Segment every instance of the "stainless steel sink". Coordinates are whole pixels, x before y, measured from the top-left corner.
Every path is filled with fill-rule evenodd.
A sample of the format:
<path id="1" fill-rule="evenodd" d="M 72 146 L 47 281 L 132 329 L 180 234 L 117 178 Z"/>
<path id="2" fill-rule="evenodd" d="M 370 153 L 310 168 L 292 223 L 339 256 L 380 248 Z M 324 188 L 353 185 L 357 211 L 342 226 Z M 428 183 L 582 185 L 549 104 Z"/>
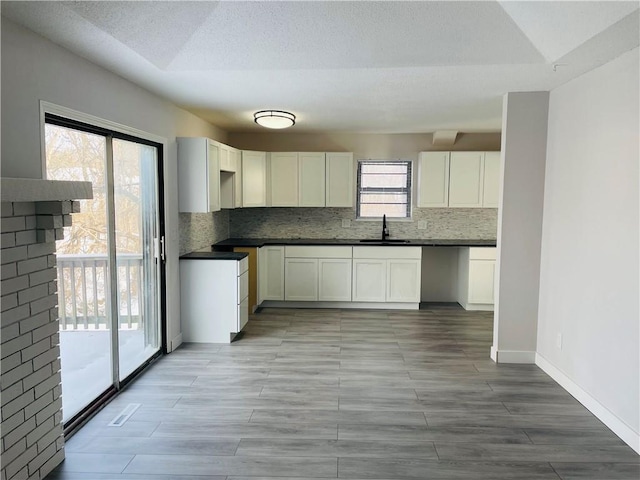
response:
<path id="1" fill-rule="evenodd" d="M 406 244 L 410 243 L 410 240 L 400 239 L 387 239 L 383 240 L 379 239 L 362 239 L 358 241 L 362 242 L 360 243 L 382 244 Z"/>

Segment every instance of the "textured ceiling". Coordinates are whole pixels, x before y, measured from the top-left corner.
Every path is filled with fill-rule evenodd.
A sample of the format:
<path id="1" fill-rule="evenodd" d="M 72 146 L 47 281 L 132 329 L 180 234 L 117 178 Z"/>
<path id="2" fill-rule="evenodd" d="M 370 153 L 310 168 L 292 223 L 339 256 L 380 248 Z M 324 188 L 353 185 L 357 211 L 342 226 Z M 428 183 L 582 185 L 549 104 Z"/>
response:
<path id="1" fill-rule="evenodd" d="M 200 1 L 90 2 L 1 2 L 2 15 L 232 132 L 260 129 L 252 122 L 253 111 L 270 108 L 290 110 L 299 117 L 294 131 L 343 131 L 401 133 L 428 132 L 444 129 L 464 131 L 499 131 L 501 126 L 502 94 L 511 91 L 549 90 L 639 45 L 639 2 L 586 1 L 571 2 L 419 1 L 410 2 L 326 1 L 284 2 Z"/>

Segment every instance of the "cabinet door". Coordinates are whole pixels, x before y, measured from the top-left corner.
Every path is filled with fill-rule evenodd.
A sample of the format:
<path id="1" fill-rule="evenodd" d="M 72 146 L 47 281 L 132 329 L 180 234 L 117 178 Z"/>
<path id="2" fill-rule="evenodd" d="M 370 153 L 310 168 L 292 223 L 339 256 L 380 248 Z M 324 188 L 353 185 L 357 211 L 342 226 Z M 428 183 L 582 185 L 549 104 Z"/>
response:
<path id="1" fill-rule="evenodd" d="M 242 207 L 263 207 L 267 205 L 266 198 L 266 152 L 242 151 Z"/>
<path id="2" fill-rule="evenodd" d="M 318 259 L 318 276 L 319 280 L 318 295 L 318 300 L 323 301 L 341 301 L 350 302 L 352 298 L 352 261 L 349 259 Z"/>
<path id="3" fill-rule="evenodd" d="M 483 199 L 482 206 L 486 208 L 497 208 L 499 199 L 500 177 L 500 166 L 501 156 L 500 152 L 486 152 L 484 160 L 484 176 Z"/>
<path id="4" fill-rule="evenodd" d="M 179 212 L 199 212 L 204 213 L 209 212 L 209 168 L 207 160 L 208 152 L 208 139 L 204 138 L 181 138 L 177 138 L 178 170 L 178 194 Z"/>
<path id="5" fill-rule="evenodd" d="M 318 301 L 318 260 L 310 258 L 285 258 L 285 301 Z"/>
<path id="6" fill-rule="evenodd" d="M 450 157 L 449 200 L 449 207 L 481 207 L 483 194 L 484 152 L 451 152 Z"/>
<path id="7" fill-rule="evenodd" d="M 276 152 L 270 154 L 270 180 L 271 206 L 277 207 L 298 206 L 298 154 L 294 152 Z"/>
<path id="8" fill-rule="evenodd" d="M 352 300 L 356 302 L 385 302 L 386 298 L 386 284 L 387 264 L 387 260 L 369 259 L 353 259 L 353 275 Z"/>
<path id="9" fill-rule="evenodd" d="M 326 153 L 326 207 L 354 207 L 354 194 L 355 190 L 353 153 L 343 152 L 345 153 Z"/>
<path id="10" fill-rule="evenodd" d="M 266 246 L 259 249 L 258 257 L 259 267 L 259 273 L 258 292 L 259 294 L 258 303 L 262 303 L 263 300 L 284 300 L 284 247 L 280 246 Z"/>
<path id="11" fill-rule="evenodd" d="M 235 163 L 232 168 L 229 152 L 229 147 L 223 144 L 219 144 L 220 169 L 220 170 L 230 172 L 235 172 Z"/>
<path id="12" fill-rule="evenodd" d="M 494 304 L 495 260 L 469 260 L 469 303 L 474 304 Z"/>
<path id="13" fill-rule="evenodd" d="M 410 260 L 388 259 L 387 290 L 386 298 L 387 302 L 403 302 L 420 303 L 420 287 L 421 261 L 417 260 Z"/>
<path id="14" fill-rule="evenodd" d="M 299 206 L 304 207 L 325 207 L 325 153 L 298 153 L 299 163 Z"/>
<path id="15" fill-rule="evenodd" d="M 234 192 L 234 208 L 242 208 L 242 161 L 241 156 L 239 151 L 235 149 L 231 149 L 229 154 L 233 158 L 236 165 L 236 170 L 234 176 L 235 187 Z"/>
<path id="16" fill-rule="evenodd" d="M 420 152 L 419 159 L 418 200 L 418 207 L 447 207 L 449 204 L 449 152 Z"/>
<path id="17" fill-rule="evenodd" d="M 208 193 L 209 211 L 213 212 L 221 210 L 220 191 L 220 177 L 219 154 L 219 147 L 213 142 L 209 141 L 208 146 L 207 164 L 208 172 Z"/>

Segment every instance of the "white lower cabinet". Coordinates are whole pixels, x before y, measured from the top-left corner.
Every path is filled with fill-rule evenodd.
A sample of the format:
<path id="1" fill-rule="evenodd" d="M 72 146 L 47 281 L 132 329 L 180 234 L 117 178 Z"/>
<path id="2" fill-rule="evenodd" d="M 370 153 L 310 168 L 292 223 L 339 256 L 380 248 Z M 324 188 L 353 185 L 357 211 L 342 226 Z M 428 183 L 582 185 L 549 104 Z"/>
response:
<path id="1" fill-rule="evenodd" d="M 352 262 L 351 258 L 320 258 L 318 261 L 318 301 L 337 301 L 348 302 L 352 300 L 351 288 L 352 284 Z"/>
<path id="2" fill-rule="evenodd" d="M 352 248 L 340 246 L 286 246 L 285 251 L 285 301 L 351 301 L 351 266 Z"/>
<path id="3" fill-rule="evenodd" d="M 368 302 L 420 303 L 421 270 L 421 247 L 353 247 L 353 301 Z"/>
<path id="4" fill-rule="evenodd" d="M 180 259 L 181 322 L 183 339 L 186 342 L 209 343 L 229 343 L 233 338 L 248 322 L 248 257 L 241 260 L 201 259 Z"/>
<path id="5" fill-rule="evenodd" d="M 386 302 L 387 271 L 387 261 L 382 259 L 353 259 L 353 275 L 352 300 L 359 302 Z"/>
<path id="6" fill-rule="evenodd" d="M 318 260 L 313 258 L 285 258 L 285 301 L 318 301 Z"/>
<path id="7" fill-rule="evenodd" d="M 495 270 L 496 248 L 492 247 L 473 247 L 471 248 L 461 248 L 459 252 L 458 267 L 458 303 L 467 310 L 488 310 L 490 311 L 494 309 L 495 283 Z"/>
<path id="8" fill-rule="evenodd" d="M 405 304 L 402 308 L 416 308 L 420 301 L 421 286 L 421 265 L 422 247 L 370 246 L 366 247 L 334 246 L 294 246 L 266 246 L 259 249 L 259 304 L 266 300 L 281 300 L 293 302 L 344 302 Z"/>
<path id="9" fill-rule="evenodd" d="M 421 268 L 421 261 L 413 259 L 389 259 L 387 262 L 387 283 L 386 300 L 390 302 L 420 302 Z"/>
<path id="10" fill-rule="evenodd" d="M 258 304 L 265 300 L 284 300 L 284 246 L 264 246 L 258 250 Z"/>

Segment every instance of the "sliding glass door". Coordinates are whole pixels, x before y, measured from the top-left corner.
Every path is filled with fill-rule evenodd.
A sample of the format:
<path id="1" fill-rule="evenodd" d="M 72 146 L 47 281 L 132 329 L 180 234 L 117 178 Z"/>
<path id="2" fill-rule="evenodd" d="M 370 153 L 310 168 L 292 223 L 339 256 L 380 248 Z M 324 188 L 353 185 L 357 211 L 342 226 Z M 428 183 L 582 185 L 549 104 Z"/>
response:
<path id="1" fill-rule="evenodd" d="M 158 218 L 156 173 L 157 159 L 157 148 L 129 141 L 113 139 L 115 247 L 117 271 L 119 328 L 118 333 L 119 379 L 123 380 L 160 349 L 158 299 L 160 278 L 157 260 Z"/>
<path id="2" fill-rule="evenodd" d="M 161 280 L 162 260 L 160 256 L 161 232 L 158 171 L 162 151 L 158 144 L 47 114 L 45 126 L 45 143 L 47 179 L 89 181 L 93 184 L 94 199 L 80 201 L 80 213 L 73 214 L 73 226 L 64 228 L 64 239 L 58 240 L 57 255 L 63 414 L 65 425 L 93 405 L 98 399 L 116 391 L 127 378 L 159 352 L 162 344 L 161 329 Z"/>

